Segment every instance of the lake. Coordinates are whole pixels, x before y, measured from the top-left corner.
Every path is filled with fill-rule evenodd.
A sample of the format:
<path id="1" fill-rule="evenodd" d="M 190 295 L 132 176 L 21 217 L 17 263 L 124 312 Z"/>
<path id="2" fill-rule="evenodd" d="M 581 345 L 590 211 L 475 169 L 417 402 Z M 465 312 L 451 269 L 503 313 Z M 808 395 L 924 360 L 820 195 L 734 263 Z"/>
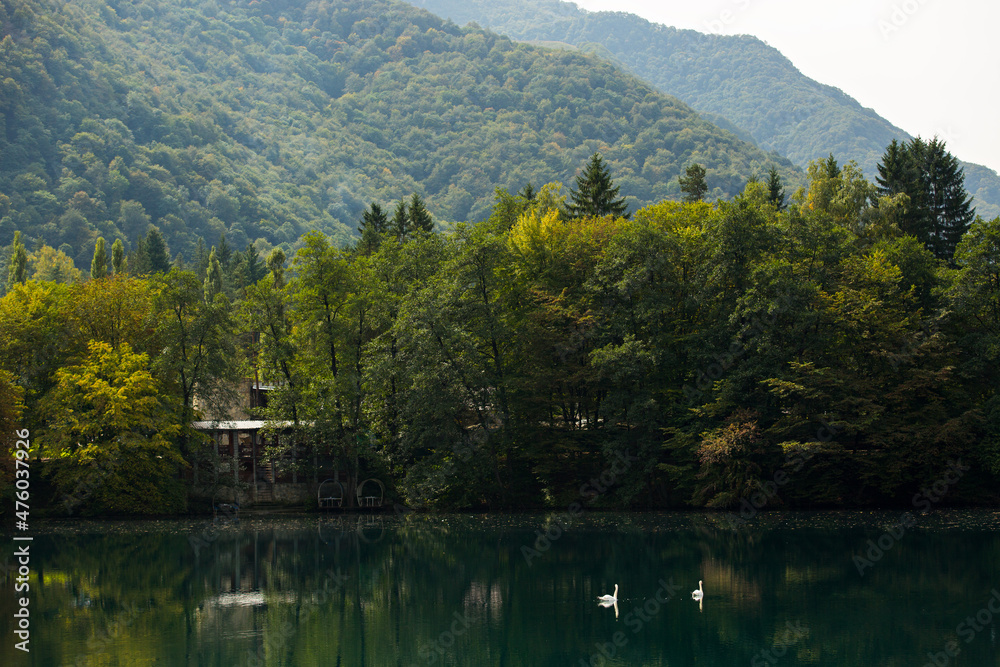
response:
<path id="1" fill-rule="evenodd" d="M 272 665 L 365 667 L 618 665 L 651 666 L 1000 666 L 1000 511 L 941 510 L 925 514 L 897 512 L 766 512 L 736 527 L 720 513 L 621 513 L 482 515 L 271 515 L 151 521 L 53 521 L 37 526 L 31 543 L 30 654 L 14 649 L 15 575 L 8 573 L 0 601 L 1 665 Z M 599 606 L 597 596 L 611 593 L 618 584 L 617 605 Z M 1 563 L 15 563 L 7 538 Z M 705 598 L 691 598 L 701 579 Z"/>

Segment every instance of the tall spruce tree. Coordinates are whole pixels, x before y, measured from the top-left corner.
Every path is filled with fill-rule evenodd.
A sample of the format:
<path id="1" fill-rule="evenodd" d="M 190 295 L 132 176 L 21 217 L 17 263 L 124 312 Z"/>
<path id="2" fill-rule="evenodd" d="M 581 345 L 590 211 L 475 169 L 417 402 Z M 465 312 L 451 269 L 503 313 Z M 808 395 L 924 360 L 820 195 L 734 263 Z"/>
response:
<path id="1" fill-rule="evenodd" d="M 240 269 L 240 280 L 243 285 L 249 285 L 254 284 L 266 275 L 267 272 L 265 263 L 260 257 L 259 253 L 254 245 L 248 243 L 244 251 L 240 255 L 239 259 Z"/>
<path id="2" fill-rule="evenodd" d="M 521 197 L 524 201 L 530 203 L 534 201 L 537 193 L 534 187 L 530 181 L 528 181 L 517 194 L 517 196 Z"/>
<path id="3" fill-rule="evenodd" d="M 383 234 L 388 230 L 389 222 L 387 215 L 378 203 L 372 202 L 369 209 L 365 210 L 359 225 L 359 230 L 363 236 L 365 231 L 369 230 L 373 233 L 379 235 Z"/>
<path id="4" fill-rule="evenodd" d="M 834 155 L 831 153 L 823 163 L 828 179 L 836 179 L 841 173 L 841 169 Z"/>
<path id="5" fill-rule="evenodd" d="M 877 186 L 880 195 L 906 194 L 911 200 L 901 222 L 902 231 L 917 238 L 940 259 L 951 261 L 958 243 L 975 217 L 972 200 L 964 188 L 964 172 L 959 166 L 957 159 L 946 150 L 945 143 L 936 138 L 927 143 L 918 137 L 905 144 L 894 141 L 889 144 L 878 166 Z"/>
<path id="6" fill-rule="evenodd" d="M 768 199 L 779 211 L 784 209 L 786 204 L 786 197 L 781 179 L 776 167 L 772 165 L 769 170 L 766 184 L 768 195 Z"/>
<path id="7" fill-rule="evenodd" d="M 613 184 L 609 171 L 604 165 L 600 154 L 595 152 L 581 175 L 576 178 L 576 187 L 571 190 L 567 213 L 574 218 L 580 218 L 590 216 L 596 217 L 610 215 L 628 217 L 626 203 L 623 197 L 619 197 L 620 187 Z"/>
<path id="8" fill-rule="evenodd" d="M 224 232 L 220 237 L 217 247 L 217 257 L 224 271 L 228 271 L 231 265 L 233 252 L 226 240 Z"/>
<path id="9" fill-rule="evenodd" d="M 411 198 L 408 211 L 409 217 L 409 229 L 412 234 L 423 232 L 428 233 L 433 232 L 433 221 L 422 200 L 418 194 L 414 193 Z"/>
<path id="10" fill-rule="evenodd" d="M 369 209 L 363 212 L 358 228 L 361 238 L 358 247 L 359 251 L 365 254 L 369 254 L 378 248 L 381 243 L 383 235 L 389 230 L 389 220 L 385 212 L 378 203 L 372 202 Z"/>
<path id="11" fill-rule="evenodd" d="M 145 240 L 145 251 L 148 261 L 149 273 L 167 273 L 170 269 L 171 264 L 168 249 L 161 233 L 155 225 L 150 228 Z"/>
<path id="12" fill-rule="evenodd" d="M 394 214 L 389 226 L 389 231 L 391 235 L 401 242 L 405 241 L 410 227 L 408 207 L 405 200 L 401 199 L 394 210 Z"/>

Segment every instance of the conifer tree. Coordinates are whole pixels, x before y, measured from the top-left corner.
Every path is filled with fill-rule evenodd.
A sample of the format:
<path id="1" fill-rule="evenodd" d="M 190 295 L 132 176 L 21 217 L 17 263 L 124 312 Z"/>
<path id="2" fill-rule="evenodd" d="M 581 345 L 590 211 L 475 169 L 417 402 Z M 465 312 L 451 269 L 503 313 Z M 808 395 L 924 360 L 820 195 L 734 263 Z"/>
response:
<path id="1" fill-rule="evenodd" d="M 524 201 L 529 203 L 534 201 L 536 197 L 536 192 L 531 182 L 527 182 L 523 187 L 517 194 L 517 196 L 521 197 Z"/>
<path id="2" fill-rule="evenodd" d="M 413 193 L 408 210 L 409 224 L 409 231 L 414 234 L 421 232 L 431 233 L 433 230 L 433 221 L 422 200 L 417 193 Z"/>
<path id="3" fill-rule="evenodd" d="M 388 217 L 379 204 L 372 202 L 370 208 L 364 212 L 358 228 L 361 236 L 358 248 L 363 253 L 367 254 L 377 249 L 381 243 L 382 237 L 387 231 L 389 227 Z"/>
<path id="4" fill-rule="evenodd" d="M 246 248 L 243 253 L 240 253 L 241 278 L 243 285 L 249 285 L 254 284 L 266 275 L 266 267 L 254 245 L 248 243 Z"/>
<path id="5" fill-rule="evenodd" d="M 370 208 L 365 211 L 362 215 L 362 219 L 359 225 L 359 230 L 363 237 L 365 231 L 369 230 L 373 233 L 379 235 L 384 234 L 387 230 L 389 225 L 389 221 L 386 214 L 378 203 L 372 202 Z"/>
<path id="6" fill-rule="evenodd" d="M 105 244 L 105 238 L 99 237 L 95 244 L 95 248 L 91 266 L 91 280 L 100 280 L 108 275 L 108 259 Z"/>
<path id="7" fill-rule="evenodd" d="M 627 212 L 627 205 L 623 197 L 619 197 L 619 186 L 614 185 L 608 170 L 603 164 L 600 154 L 595 152 L 591 158 L 583 174 L 576 178 L 576 188 L 571 189 L 570 197 L 571 201 L 567 206 L 567 213 L 574 218 L 611 215 L 628 217 Z"/>
<path id="8" fill-rule="evenodd" d="M 408 232 L 410 228 L 408 207 L 405 201 L 401 199 L 395 209 L 394 214 L 389 226 L 389 233 L 401 242 L 406 240 Z"/>
<path id="9" fill-rule="evenodd" d="M 157 227 L 154 224 L 151 228 L 145 239 L 145 252 L 148 259 L 148 269 L 150 273 L 167 273 L 170 269 L 171 264 L 167 247 L 162 235 Z"/>
<path id="10" fill-rule="evenodd" d="M 232 250 L 226 241 L 225 234 L 221 234 L 217 248 L 217 257 L 223 270 L 229 270 L 232 259 Z"/>
<path id="11" fill-rule="evenodd" d="M 768 199 L 779 211 L 784 209 L 786 204 L 785 202 L 786 198 L 781 179 L 775 166 L 771 165 L 768 174 L 768 179 L 766 185 L 768 193 Z"/>
<path id="12" fill-rule="evenodd" d="M 210 253 L 206 246 L 203 238 L 199 237 L 195 252 L 194 266 L 194 270 L 199 279 L 203 280 L 206 275 L 208 270 Z"/>
<path id="13" fill-rule="evenodd" d="M 927 143 L 918 137 L 905 145 L 894 140 L 887 148 L 878 167 L 877 186 L 880 195 L 906 194 L 911 199 L 900 224 L 903 232 L 915 236 L 940 259 L 951 261 L 958 243 L 975 217 L 972 200 L 964 188 L 964 173 L 955 157 L 946 150 L 944 142 L 936 138 Z"/>
<path id="14" fill-rule="evenodd" d="M 708 191 L 708 187 L 706 177 L 706 171 L 702 165 L 695 163 L 686 167 L 686 177 L 678 176 L 681 191 L 685 194 L 683 200 L 687 202 L 695 202 L 703 200 Z"/>
<path id="15" fill-rule="evenodd" d="M 828 178 L 833 179 L 840 175 L 841 169 L 834 155 L 831 153 L 823 163 Z"/>

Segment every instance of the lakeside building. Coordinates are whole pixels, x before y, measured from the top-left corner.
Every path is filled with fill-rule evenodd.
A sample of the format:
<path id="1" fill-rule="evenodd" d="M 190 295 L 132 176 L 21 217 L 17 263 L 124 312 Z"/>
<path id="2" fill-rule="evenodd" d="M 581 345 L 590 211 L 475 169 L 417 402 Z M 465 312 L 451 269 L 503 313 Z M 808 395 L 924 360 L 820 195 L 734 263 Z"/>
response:
<path id="1" fill-rule="evenodd" d="M 282 450 L 283 441 L 291 436 L 291 421 L 284 425 L 267 422 L 258 416 L 259 410 L 267 406 L 268 393 L 276 387 L 245 378 L 237 388 L 234 399 L 221 409 L 196 400 L 194 408 L 206 418 L 193 422 L 192 426 L 209 437 L 210 443 L 205 451 L 196 451 L 189 478 L 196 495 L 217 503 L 262 504 L 302 504 L 316 498 L 319 484 L 329 479 L 340 484 L 341 489 L 346 488 L 346 473 L 334 470 L 332 460 L 322 460 L 294 447 L 287 448 L 276 458 L 273 452 Z"/>

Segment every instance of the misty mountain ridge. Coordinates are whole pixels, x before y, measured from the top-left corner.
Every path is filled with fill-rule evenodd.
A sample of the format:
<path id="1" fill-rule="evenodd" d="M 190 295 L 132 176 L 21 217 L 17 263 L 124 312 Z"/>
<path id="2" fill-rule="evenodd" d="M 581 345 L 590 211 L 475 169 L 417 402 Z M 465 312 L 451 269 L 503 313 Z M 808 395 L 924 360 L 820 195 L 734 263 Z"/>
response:
<path id="1" fill-rule="evenodd" d="M 613 60 L 668 95 L 674 95 L 702 113 L 704 117 L 767 150 L 777 152 L 803 167 L 832 153 L 840 162 L 855 160 L 870 180 L 874 180 L 878 163 L 892 139 L 907 141 L 914 137 L 837 88 L 816 81 L 802 74 L 787 57 L 755 36 L 709 34 L 657 24 L 624 12 L 589 12 L 562 0 L 509 0 L 499 4 L 480 0 L 409 0 L 414 4 L 461 24 L 472 22 L 525 42 L 562 43 Z M 991 218 L 1000 215 L 1000 175 L 985 166 L 963 162 L 966 186 L 981 216 Z M 733 124 L 728 128 L 722 117 Z"/>

